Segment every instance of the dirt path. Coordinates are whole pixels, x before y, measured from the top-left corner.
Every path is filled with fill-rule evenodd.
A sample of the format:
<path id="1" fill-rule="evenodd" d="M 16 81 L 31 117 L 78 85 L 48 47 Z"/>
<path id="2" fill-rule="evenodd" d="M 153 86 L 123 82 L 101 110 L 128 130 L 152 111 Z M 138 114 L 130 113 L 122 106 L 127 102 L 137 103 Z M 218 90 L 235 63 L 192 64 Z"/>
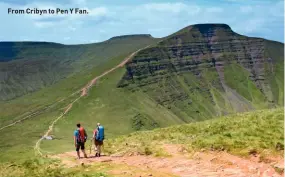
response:
<path id="1" fill-rule="evenodd" d="M 30 112 L 32 112 L 28 114 L 28 112 L 21 114 L 21 115 L 14 118 L 15 119 L 20 119 L 18 120 L 13 122 L 0 128 L 0 131 L 7 128 L 15 125 L 16 124 L 21 123 L 21 122 L 31 118 L 40 114 L 48 110 L 53 107 L 59 103 L 63 102 L 64 101 L 68 98 L 76 94 L 80 93 L 80 89 L 79 91 L 77 91 L 62 99 L 51 104 L 50 105 L 43 108 L 38 109 L 35 111 L 28 111 Z M 27 115 L 25 116 L 26 113 Z M 22 117 L 24 118 L 19 118 Z"/>
<path id="2" fill-rule="evenodd" d="M 78 160 L 74 160 L 75 156 L 75 152 L 69 152 L 52 157 L 55 158 L 59 158 L 66 166 L 71 167 L 79 165 L 83 163 L 85 164 L 104 163 L 123 164 L 130 167 L 137 168 L 141 170 L 146 170 L 184 177 L 203 177 L 207 176 L 216 177 L 278 177 L 283 176 L 274 170 L 273 164 L 267 164 L 260 162 L 255 158 L 249 159 L 245 159 L 223 152 L 198 152 L 191 156 L 183 152 L 181 146 L 177 145 L 165 145 L 164 147 L 167 152 L 173 155 L 170 157 L 160 158 L 149 156 L 142 156 L 138 155 L 132 156 L 124 156 L 120 157 L 104 156 L 97 158 L 92 157 L 90 158 Z M 279 158 L 279 165 L 284 166 L 284 159 Z M 120 174 L 118 170 L 117 170 L 116 174 Z M 126 173 L 126 171 L 122 171 L 121 173 Z M 144 175 L 140 174 L 136 173 L 136 175 Z M 154 173 L 150 176 L 155 176 Z"/>
<path id="3" fill-rule="evenodd" d="M 50 108 L 72 96 L 81 92 L 81 96 L 83 96 L 87 95 L 88 89 L 89 89 L 95 84 L 97 80 L 115 70 L 120 67 L 122 67 L 139 51 L 149 47 L 148 45 L 147 47 L 140 49 L 130 55 L 126 58 L 119 64 L 113 68 L 104 72 L 104 73 L 99 76 L 96 77 L 92 80 L 84 87 L 80 90 L 76 91 L 65 98 L 62 99 L 53 103 L 52 104 L 41 109 L 36 111 L 32 111 L 32 113 L 30 113 L 22 118 L 19 117 L 21 117 L 28 113 L 24 113 L 19 116 L 18 116 L 20 119 L 13 122 L 9 124 L 2 127 L 0 127 L 0 131 L 7 128 L 15 125 L 40 114 L 45 111 L 46 111 Z M 14 118 L 17 119 L 19 119 L 18 118 Z"/>
<path id="4" fill-rule="evenodd" d="M 40 144 L 45 137 L 48 136 L 51 131 L 52 131 L 54 126 L 58 120 L 59 120 L 67 113 L 72 109 L 73 104 L 79 100 L 82 97 L 87 95 L 89 89 L 95 84 L 97 80 L 108 74 L 117 69 L 120 67 L 123 67 L 135 54 L 141 50 L 148 48 L 150 46 L 147 46 L 134 52 L 122 61 L 121 63 L 114 67 L 106 71 L 100 75 L 96 77 L 92 80 L 85 86 L 81 89 L 81 95 L 77 98 L 70 104 L 65 108 L 64 112 L 53 121 L 49 127 L 49 128 L 45 133 L 36 143 L 34 147 L 35 153 L 42 156 L 43 155 L 41 151 Z M 13 124 L 13 125 L 17 123 L 17 121 Z"/>
<path id="5" fill-rule="evenodd" d="M 82 91 L 81 96 L 83 96 L 87 95 L 89 89 L 95 84 L 97 80 L 101 78 L 115 70 L 119 68 L 119 67 L 123 67 L 135 54 L 141 50 L 142 50 L 149 47 L 149 46 L 146 47 L 142 49 L 139 49 L 139 50 L 133 53 L 122 61 L 120 64 L 111 69 L 106 71 L 100 75 L 96 77 L 92 80 L 84 87 L 83 87 L 81 91 Z"/>
<path id="6" fill-rule="evenodd" d="M 78 98 L 74 100 L 71 104 L 69 104 L 65 110 L 60 116 L 55 119 L 49 127 L 49 128 L 43 136 L 37 141 L 35 146 L 34 149 L 37 155 L 38 154 L 42 156 L 43 155 L 40 149 L 40 144 L 43 139 L 48 136 L 51 131 L 52 131 L 54 126 L 56 122 L 64 116 L 72 107 L 74 103 L 80 99 L 80 97 L 78 97 Z"/>

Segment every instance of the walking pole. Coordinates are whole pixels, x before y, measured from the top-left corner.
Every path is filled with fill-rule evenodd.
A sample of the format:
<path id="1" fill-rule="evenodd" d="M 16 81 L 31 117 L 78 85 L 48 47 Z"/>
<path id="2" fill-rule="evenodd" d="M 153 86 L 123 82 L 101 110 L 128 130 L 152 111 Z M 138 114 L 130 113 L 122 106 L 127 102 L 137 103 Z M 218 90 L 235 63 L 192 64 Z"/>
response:
<path id="1" fill-rule="evenodd" d="M 92 143 L 92 138 L 90 141 L 90 149 L 89 153 L 91 156 Z"/>

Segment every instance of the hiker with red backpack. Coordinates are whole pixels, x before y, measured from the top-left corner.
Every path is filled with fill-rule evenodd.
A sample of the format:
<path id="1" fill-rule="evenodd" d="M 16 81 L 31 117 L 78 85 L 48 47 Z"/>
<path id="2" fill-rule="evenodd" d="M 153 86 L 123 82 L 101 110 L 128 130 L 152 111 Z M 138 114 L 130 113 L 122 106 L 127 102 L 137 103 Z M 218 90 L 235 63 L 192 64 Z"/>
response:
<path id="1" fill-rule="evenodd" d="M 85 130 L 80 124 L 79 122 L 76 126 L 77 126 L 77 128 L 74 132 L 74 142 L 78 158 L 79 160 L 80 158 L 80 154 L 79 149 L 81 149 L 82 153 L 83 153 L 85 158 L 87 158 L 87 156 L 85 152 L 85 143 L 87 139 L 87 134 Z"/>
<path id="2" fill-rule="evenodd" d="M 96 154 L 95 157 L 100 157 L 101 155 L 101 146 L 103 145 L 104 135 L 104 128 L 101 124 L 100 126 L 100 123 L 97 123 L 97 128 L 94 130 L 93 135 L 93 139 L 94 141 Z"/>

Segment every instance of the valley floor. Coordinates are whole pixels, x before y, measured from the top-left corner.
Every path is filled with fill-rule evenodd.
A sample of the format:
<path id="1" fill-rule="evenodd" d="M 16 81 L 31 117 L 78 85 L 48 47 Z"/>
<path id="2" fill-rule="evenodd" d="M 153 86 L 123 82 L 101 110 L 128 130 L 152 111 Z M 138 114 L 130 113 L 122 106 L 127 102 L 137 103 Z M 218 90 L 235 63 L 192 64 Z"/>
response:
<path id="1" fill-rule="evenodd" d="M 262 159 L 257 155 L 253 155 L 250 157 L 245 159 L 222 151 L 220 152 L 215 151 L 205 152 L 197 152 L 193 154 L 186 153 L 182 145 L 166 144 L 162 146 L 168 155 L 165 157 L 158 157 L 135 154 L 131 154 L 122 156 L 110 155 L 112 156 L 103 156 L 99 158 L 96 158 L 92 156 L 86 159 L 75 160 L 76 152 L 67 152 L 62 154 L 51 156 L 53 158 L 60 159 L 66 167 L 73 167 L 94 165 L 101 170 L 105 168 L 109 165 L 107 173 L 113 176 L 166 176 L 197 177 L 203 177 L 208 176 L 215 177 L 221 177 L 225 176 L 230 177 L 278 177 L 284 175 L 282 171 L 284 168 L 284 158 L 278 157 L 280 158 L 273 157 L 265 162 L 261 161 Z M 115 164 L 115 167 L 111 168 L 109 167 Z"/>

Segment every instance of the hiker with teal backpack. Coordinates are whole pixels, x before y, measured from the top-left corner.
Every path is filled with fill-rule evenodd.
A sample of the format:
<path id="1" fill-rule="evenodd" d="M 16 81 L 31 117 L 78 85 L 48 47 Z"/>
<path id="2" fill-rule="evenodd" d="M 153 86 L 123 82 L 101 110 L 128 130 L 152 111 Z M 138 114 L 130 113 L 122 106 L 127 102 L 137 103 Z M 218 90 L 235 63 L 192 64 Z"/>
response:
<path id="1" fill-rule="evenodd" d="M 94 131 L 93 133 L 93 137 L 94 141 L 96 154 L 95 157 L 100 157 L 101 155 L 101 148 L 103 144 L 104 136 L 104 128 L 101 124 L 100 126 L 100 123 L 97 123 L 97 127 Z"/>

